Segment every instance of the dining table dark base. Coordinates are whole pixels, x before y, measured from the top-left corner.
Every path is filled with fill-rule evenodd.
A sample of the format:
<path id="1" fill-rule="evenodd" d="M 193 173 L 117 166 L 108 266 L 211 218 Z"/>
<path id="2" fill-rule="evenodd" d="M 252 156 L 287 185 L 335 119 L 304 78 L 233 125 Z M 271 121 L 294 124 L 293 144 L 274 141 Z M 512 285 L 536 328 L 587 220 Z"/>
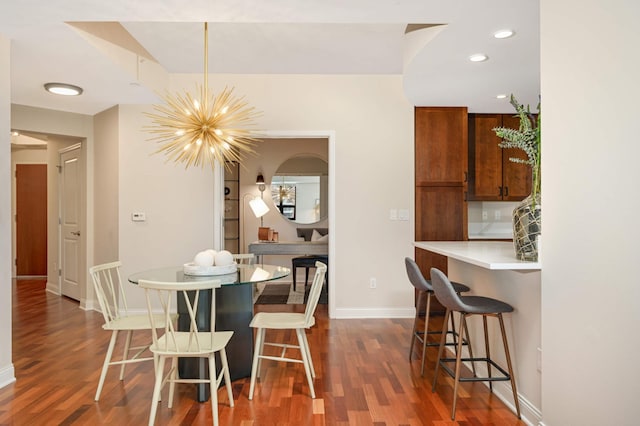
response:
<path id="1" fill-rule="evenodd" d="M 226 348 L 231 380 L 250 377 L 253 357 L 253 329 L 248 326 L 253 316 L 253 297 L 254 287 L 251 283 L 242 285 L 224 286 L 216 289 L 216 330 L 221 331 L 230 330 L 234 333 Z M 179 363 L 179 373 L 181 378 L 193 378 L 208 377 L 208 364 L 206 358 L 180 358 Z M 198 304 L 197 322 L 200 330 L 210 331 L 210 319 L 211 291 L 207 292 L 201 292 Z M 178 326 L 180 330 L 189 330 L 189 319 L 184 301 L 181 295 L 178 299 Z M 199 402 L 206 402 L 210 396 L 208 383 L 196 384 L 196 397 Z M 221 364 L 218 355 L 216 355 L 216 366 L 219 370 Z"/>

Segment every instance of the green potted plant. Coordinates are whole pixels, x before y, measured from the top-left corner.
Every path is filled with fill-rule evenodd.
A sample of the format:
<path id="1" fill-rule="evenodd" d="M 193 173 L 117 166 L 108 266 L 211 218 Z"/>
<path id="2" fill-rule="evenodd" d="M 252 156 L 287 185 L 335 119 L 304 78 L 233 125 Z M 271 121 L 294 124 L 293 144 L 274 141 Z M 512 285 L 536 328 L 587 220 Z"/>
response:
<path id="1" fill-rule="evenodd" d="M 512 94 L 510 100 L 520 119 L 519 128 L 515 129 L 499 127 L 493 129 L 497 136 L 503 140 L 498 145 L 502 148 L 517 148 L 522 150 L 527 154 L 527 159 L 515 158 L 510 158 L 511 161 L 530 165 L 532 170 L 532 192 L 520 205 L 515 208 L 513 213 L 514 243 L 517 257 L 522 260 L 538 261 L 537 239 L 541 231 L 541 208 L 540 204 L 541 196 L 541 160 L 540 103 L 537 108 L 537 115 L 531 114 L 529 106 L 521 105 Z"/>

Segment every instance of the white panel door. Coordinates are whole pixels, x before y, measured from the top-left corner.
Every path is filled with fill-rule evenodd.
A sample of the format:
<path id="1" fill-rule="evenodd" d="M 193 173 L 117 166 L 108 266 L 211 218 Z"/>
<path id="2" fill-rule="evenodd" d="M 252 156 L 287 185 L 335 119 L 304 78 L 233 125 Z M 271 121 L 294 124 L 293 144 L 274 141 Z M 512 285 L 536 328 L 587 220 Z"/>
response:
<path id="1" fill-rule="evenodd" d="M 80 268 L 81 243 L 82 243 L 80 231 L 81 227 L 81 170 L 80 145 L 78 147 L 61 153 L 60 198 L 61 249 L 61 294 L 76 300 L 80 300 L 81 273 Z"/>

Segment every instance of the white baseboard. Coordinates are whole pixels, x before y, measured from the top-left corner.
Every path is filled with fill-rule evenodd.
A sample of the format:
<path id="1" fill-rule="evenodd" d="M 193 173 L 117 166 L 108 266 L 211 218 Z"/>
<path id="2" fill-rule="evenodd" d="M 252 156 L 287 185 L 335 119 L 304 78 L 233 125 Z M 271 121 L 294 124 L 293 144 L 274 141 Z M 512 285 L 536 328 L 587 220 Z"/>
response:
<path id="1" fill-rule="evenodd" d="M 16 381 L 15 374 L 15 370 L 13 364 L 11 364 L 1 370 L 0 371 L 0 388 L 2 388 Z"/>
<path id="2" fill-rule="evenodd" d="M 521 420 L 529 426 L 538 426 L 542 425 L 542 414 L 539 408 L 535 406 L 521 394 L 519 392 L 517 395 L 520 407 L 521 416 Z M 497 396 L 515 415 L 516 411 L 510 382 L 505 381 L 503 382 L 493 382 L 493 394 Z M 486 366 L 479 362 L 476 362 L 476 374 L 481 377 L 487 377 L 488 373 Z M 455 357 L 454 353 L 447 346 L 448 357 Z M 466 367 L 471 370 L 471 362 L 464 362 Z M 463 347 L 463 357 L 468 355 Z M 489 382 L 481 382 L 488 388 Z M 442 375 L 447 373 L 438 373 Z"/>
<path id="3" fill-rule="evenodd" d="M 58 284 L 47 281 L 46 287 L 46 291 L 58 295 L 60 295 L 60 290 Z"/>

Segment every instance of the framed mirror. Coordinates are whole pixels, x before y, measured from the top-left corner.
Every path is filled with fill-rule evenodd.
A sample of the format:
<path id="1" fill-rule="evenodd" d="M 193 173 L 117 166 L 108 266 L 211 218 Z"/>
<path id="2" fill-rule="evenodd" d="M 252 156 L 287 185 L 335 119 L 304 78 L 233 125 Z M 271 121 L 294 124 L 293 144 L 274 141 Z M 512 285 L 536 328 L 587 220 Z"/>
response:
<path id="1" fill-rule="evenodd" d="M 328 164 L 324 159 L 309 155 L 300 155 L 287 160 L 279 166 L 271 181 L 271 192 L 272 200 L 276 208 L 286 219 L 298 224 L 312 224 L 326 219 L 328 212 Z"/>

